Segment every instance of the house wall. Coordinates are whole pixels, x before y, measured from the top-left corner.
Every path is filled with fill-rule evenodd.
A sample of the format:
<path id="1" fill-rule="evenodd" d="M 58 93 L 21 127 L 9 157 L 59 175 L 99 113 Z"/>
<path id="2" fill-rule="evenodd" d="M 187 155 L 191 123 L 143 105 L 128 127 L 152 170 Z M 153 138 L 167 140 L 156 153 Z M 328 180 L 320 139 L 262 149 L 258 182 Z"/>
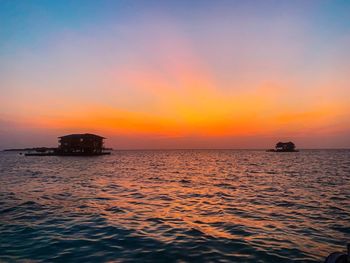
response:
<path id="1" fill-rule="evenodd" d="M 66 138 L 61 138 L 59 142 L 59 149 L 64 152 L 78 152 L 93 153 L 97 153 L 102 152 L 103 146 L 103 140 L 102 138 L 90 137 L 64 137 Z"/>

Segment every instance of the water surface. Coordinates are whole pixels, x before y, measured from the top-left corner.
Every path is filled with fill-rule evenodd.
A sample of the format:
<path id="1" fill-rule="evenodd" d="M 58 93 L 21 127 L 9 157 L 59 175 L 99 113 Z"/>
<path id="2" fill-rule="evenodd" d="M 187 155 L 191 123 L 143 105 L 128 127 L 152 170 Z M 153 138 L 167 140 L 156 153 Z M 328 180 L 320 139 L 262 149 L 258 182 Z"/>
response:
<path id="1" fill-rule="evenodd" d="M 297 153 L 270 153 L 262 151 L 224 150 L 180 150 L 176 151 L 115 151 L 111 156 L 91 157 L 26 157 L 13 153 L 0 153 L 0 261 L 72 261 L 87 262 L 116 261 L 129 262 L 133 261 L 172 262 L 192 261 L 251 262 L 320 262 L 333 250 L 343 250 L 350 237 L 350 150 L 310 150 Z"/>

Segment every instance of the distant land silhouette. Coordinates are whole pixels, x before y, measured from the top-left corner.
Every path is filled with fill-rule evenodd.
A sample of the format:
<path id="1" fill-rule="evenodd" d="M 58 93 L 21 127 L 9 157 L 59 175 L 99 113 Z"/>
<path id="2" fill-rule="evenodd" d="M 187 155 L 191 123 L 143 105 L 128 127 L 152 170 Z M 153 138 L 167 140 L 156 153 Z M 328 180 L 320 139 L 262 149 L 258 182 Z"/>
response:
<path id="1" fill-rule="evenodd" d="M 297 152 L 300 150 L 296 150 L 296 147 L 294 143 L 292 142 L 278 142 L 275 147 L 275 149 L 270 149 L 266 151 L 271 152 Z"/>

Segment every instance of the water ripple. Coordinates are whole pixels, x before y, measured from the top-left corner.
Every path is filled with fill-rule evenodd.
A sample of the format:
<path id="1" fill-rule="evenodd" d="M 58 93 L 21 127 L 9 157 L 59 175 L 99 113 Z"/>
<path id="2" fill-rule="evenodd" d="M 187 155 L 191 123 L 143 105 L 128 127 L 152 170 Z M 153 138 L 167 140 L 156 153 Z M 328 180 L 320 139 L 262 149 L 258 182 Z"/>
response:
<path id="1" fill-rule="evenodd" d="M 262 151 L 115 151 L 113 155 L 94 158 L 45 157 L 29 158 L 11 153 L 0 153 L 0 261 L 61 261 L 98 262 L 102 261 L 143 262 L 213 261 L 227 262 L 321 262 L 329 252 L 343 249 L 350 236 L 350 151 L 341 150 L 317 151 L 303 151 L 298 153 L 284 154 L 267 153 Z"/>

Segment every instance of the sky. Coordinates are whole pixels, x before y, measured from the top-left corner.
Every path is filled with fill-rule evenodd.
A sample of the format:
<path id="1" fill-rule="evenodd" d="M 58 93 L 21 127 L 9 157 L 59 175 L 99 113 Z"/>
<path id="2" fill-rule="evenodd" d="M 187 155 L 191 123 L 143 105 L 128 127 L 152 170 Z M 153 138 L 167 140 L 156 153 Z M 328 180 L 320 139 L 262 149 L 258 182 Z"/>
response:
<path id="1" fill-rule="evenodd" d="M 39 146 L 56 146 L 58 136 L 73 133 L 96 133 L 107 138 L 106 145 L 117 149 L 252 148 L 271 148 L 279 141 L 294 141 L 299 148 L 350 148 L 350 0 L 316 1 L 268 1 L 231 0 L 203 1 L 102 1 L 0 0 L 0 149 Z"/>

